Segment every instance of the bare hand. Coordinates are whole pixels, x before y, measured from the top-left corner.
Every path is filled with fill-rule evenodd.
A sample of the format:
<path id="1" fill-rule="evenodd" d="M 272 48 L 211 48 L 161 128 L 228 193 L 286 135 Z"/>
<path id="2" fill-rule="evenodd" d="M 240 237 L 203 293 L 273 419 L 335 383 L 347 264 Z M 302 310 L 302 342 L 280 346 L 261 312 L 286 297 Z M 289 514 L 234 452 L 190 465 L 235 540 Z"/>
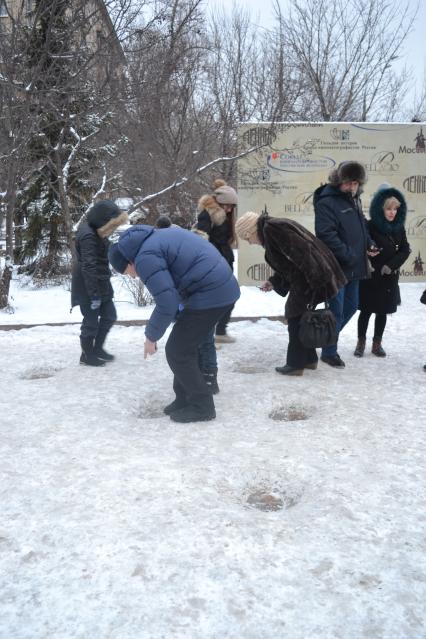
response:
<path id="1" fill-rule="evenodd" d="M 268 280 L 269 281 L 265 281 L 259 288 L 261 291 L 266 292 L 273 290 L 273 286 L 271 282 Z"/>
<path id="2" fill-rule="evenodd" d="M 157 343 L 153 342 L 146 338 L 144 346 L 144 359 L 147 359 L 148 355 L 153 355 L 156 353 L 157 349 Z"/>
<path id="3" fill-rule="evenodd" d="M 371 246 L 367 251 L 367 255 L 370 257 L 374 257 L 378 255 L 380 253 L 380 249 L 379 248 L 375 246 Z"/>

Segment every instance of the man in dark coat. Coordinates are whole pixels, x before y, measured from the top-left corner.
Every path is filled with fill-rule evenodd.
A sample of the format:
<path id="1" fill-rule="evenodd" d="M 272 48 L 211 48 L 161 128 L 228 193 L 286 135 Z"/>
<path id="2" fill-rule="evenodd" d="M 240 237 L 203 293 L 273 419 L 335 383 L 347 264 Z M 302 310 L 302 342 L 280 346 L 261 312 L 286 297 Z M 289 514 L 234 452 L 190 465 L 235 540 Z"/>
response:
<path id="1" fill-rule="evenodd" d="M 72 307 L 79 305 L 83 318 L 81 326 L 80 340 L 82 351 L 79 363 L 92 366 L 102 366 L 107 361 L 113 360 L 113 356 L 105 351 L 103 346 L 108 333 L 117 317 L 116 311 L 113 301 L 113 291 L 110 281 L 111 274 L 108 259 L 109 235 L 128 219 L 126 213 L 122 213 L 115 203 L 110 200 L 102 200 L 92 206 L 78 228 L 75 239 L 76 260 L 73 266 L 71 292 L 71 303 Z"/>
<path id="2" fill-rule="evenodd" d="M 336 318 L 337 329 L 339 333 L 358 309 L 359 281 L 369 277 L 368 256 L 377 255 L 377 249 L 370 238 L 360 199 L 361 186 L 367 181 L 364 167 L 357 162 L 347 161 L 340 164 L 329 176 L 329 183 L 318 188 L 314 194 L 315 226 L 316 234 L 332 252 L 339 263 L 347 279 L 347 284 L 340 289 L 337 295 L 330 300 L 330 307 Z M 322 350 L 321 360 L 335 368 L 344 368 L 345 365 L 338 354 L 337 343 Z"/>
<path id="3" fill-rule="evenodd" d="M 259 244 L 265 248 L 265 260 L 275 272 L 261 288 L 265 291 L 274 290 L 282 295 L 289 294 L 285 307 L 285 314 L 288 324 L 289 340 L 286 365 L 275 369 L 278 373 L 288 375 L 302 375 L 305 369 L 316 369 L 318 360 L 315 348 L 306 348 L 299 339 L 299 330 L 300 320 L 308 305 L 314 306 L 334 296 L 345 283 L 346 279 L 338 263 L 329 249 L 302 225 L 290 219 L 270 217 L 266 214 L 260 215 L 254 212 L 248 212 L 236 221 L 236 230 L 238 237 L 252 244 Z"/>
<path id="4" fill-rule="evenodd" d="M 176 395 L 175 400 L 163 410 L 171 419 L 178 422 L 208 421 L 216 417 L 213 397 L 198 365 L 198 347 L 222 315 L 228 311 L 240 296 L 239 286 L 228 264 L 214 247 L 196 234 L 177 227 L 158 229 L 141 224 L 130 229 L 123 234 L 118 243 L 110 247 L 109 258 L 112 265 L 117 271 L 134 277 L 139 276 L 155 300 L 155 307 L 146 327 L 144 356 L 153 355 L 157 349 L 157 342 L 163 335 L 170 324 L 174 325 L 165 347 L 167 360 L 174 375 L 173 387 Z"/>

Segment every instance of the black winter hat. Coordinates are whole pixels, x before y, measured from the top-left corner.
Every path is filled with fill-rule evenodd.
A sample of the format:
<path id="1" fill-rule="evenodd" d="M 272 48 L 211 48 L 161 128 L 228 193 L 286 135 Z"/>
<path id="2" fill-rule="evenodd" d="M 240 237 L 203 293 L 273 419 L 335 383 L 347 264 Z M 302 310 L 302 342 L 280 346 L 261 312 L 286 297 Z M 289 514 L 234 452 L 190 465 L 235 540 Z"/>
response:
<path id="1" fill-rule="evenodd" d="M 329 183 L 334 186 L 338 186 L 346 182 L 357 181 L 361 187 L 367 180 L 366 172 L 363 165 L 355 161 L 346 161 L 339 164 L 337 168 L 332 171 L 329 176 Z"/>
<path id="2" fill-rule="evenodd" d="M 111 200 L 102 200 L 95 203 L 88 212 L 86 218 L 89 225 L 95 229 L 100 237 L 106 237 L 112 233 L 117 228 L 128 221 L 128 217 L 127 213 L 121 212 L 117 205 Z"/>
<path id="3" fill-rule="evenodd" d="M 109 247 L 108 256 L 109 261 L 113 268 L 119 273 L 123 274 L 130 262 L 125 258 L 118 245 L 118 243 L 114 243 Z"/>

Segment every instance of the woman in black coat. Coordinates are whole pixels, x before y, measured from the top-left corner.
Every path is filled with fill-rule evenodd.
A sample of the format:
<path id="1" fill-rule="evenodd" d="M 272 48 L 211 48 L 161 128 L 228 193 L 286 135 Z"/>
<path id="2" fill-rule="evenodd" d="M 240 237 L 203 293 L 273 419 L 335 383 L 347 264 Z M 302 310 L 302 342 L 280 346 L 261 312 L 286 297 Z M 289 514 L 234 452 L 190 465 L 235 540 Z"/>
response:
<path id="1" fill-rule="evenodd" d="M 270 279 L 261 287 L 263 291 L 275 290 L 281 295 L 289 294 L 285 307 L 285 315 L 288 325 L 289 339 L 286 366 L 276 367 L 276 371 L 285 375 L 302 375 L 305 368 L 317 369 L 318 357 L 315 348 L 306 348 L 299 339 L 299 326 L 301 317 L 309 305 L 314 306 L 335 296 L 340 288 L 346 284 L 346 278 L 336 259 L 327 246 L 304 227 L 293 220 L 282 218 L 274 218 L 267 215 L 248 212 L 236 221 L 236 230 L 238 237 L 251 243 L 263 246 L 265 250 L 265 259 L 274 272 Z"/>
<path id="2" fill-rule="evenodd" d="M 94 204 L 88 212 L 86 217 L 80 224 L 76 233 L 75 240 L 76 260 L 73 266 L 71 290 L 71 303 L 72 307 L 79 305 L 83 318 L 80 335 L 81 352 L 80 363 L 92 366 L 102 366 L 107 361 L 111 361 L 114 357 L 105 351 L 103 346 L 108 333 L 117 317 L 115 306 L 113 302 L 113 291 L 110 280 L 111 276 L 108 259 L 109 235 L 128 219 L 127 213 L 122 213 L 115 203 L 110 200 L 102 200 Z"/>
<path id="3" fill-rule="evenodd" d="M 399 268 L 407 259 L 410 253 L 410 247 L 407 240 L 404 226 L 407 212 L 407 206 L 403 194 L 398 190 L 385 184 L 373 197 L 370 207 L 370 219 L 368 223 L 369 232 L 373 240 L 380 249 L 380 253 L 376 256 L 371 258 L 371 265 L 373 269 L 370 279 L 361 281 L 360 286 L 359 308 L 361 312 L 358 319 L 358 341 L 354 355 L 362 358 L 365 349 L 367 329 L 370 317 L 374 312 L 375 318 L 374 335 L 372 345 L 372 353 L 383 358 L 386 354 L 381 344 L 387 318 L 387 314 L 396 312 L 397 306 L 401 303 L 399 287 Z"/>

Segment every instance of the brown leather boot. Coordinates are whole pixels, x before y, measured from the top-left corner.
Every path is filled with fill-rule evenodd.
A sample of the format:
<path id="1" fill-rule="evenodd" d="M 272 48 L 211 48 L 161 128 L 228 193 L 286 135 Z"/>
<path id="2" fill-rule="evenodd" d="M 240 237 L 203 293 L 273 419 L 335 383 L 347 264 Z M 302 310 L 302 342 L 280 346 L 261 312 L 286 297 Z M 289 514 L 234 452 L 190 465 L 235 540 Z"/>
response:
<path id="1" fill-rule="evenodd" d="M 364 354 L 366 343 L 366 339 L 364 338 L 358 338 L 357 344 L 355 349 L 354 352 L 354 356 L 358 357 L 362 357 Z"/>
<path id="2" fill-rule="evenodd" d="M 381 341 L 382 340 L 373 338 L 372 345 L 372 353 L 377 356 L 380 357 L 384 357 L 386 356 L 386 352 L 384 350 L 381 345 Z"/>

